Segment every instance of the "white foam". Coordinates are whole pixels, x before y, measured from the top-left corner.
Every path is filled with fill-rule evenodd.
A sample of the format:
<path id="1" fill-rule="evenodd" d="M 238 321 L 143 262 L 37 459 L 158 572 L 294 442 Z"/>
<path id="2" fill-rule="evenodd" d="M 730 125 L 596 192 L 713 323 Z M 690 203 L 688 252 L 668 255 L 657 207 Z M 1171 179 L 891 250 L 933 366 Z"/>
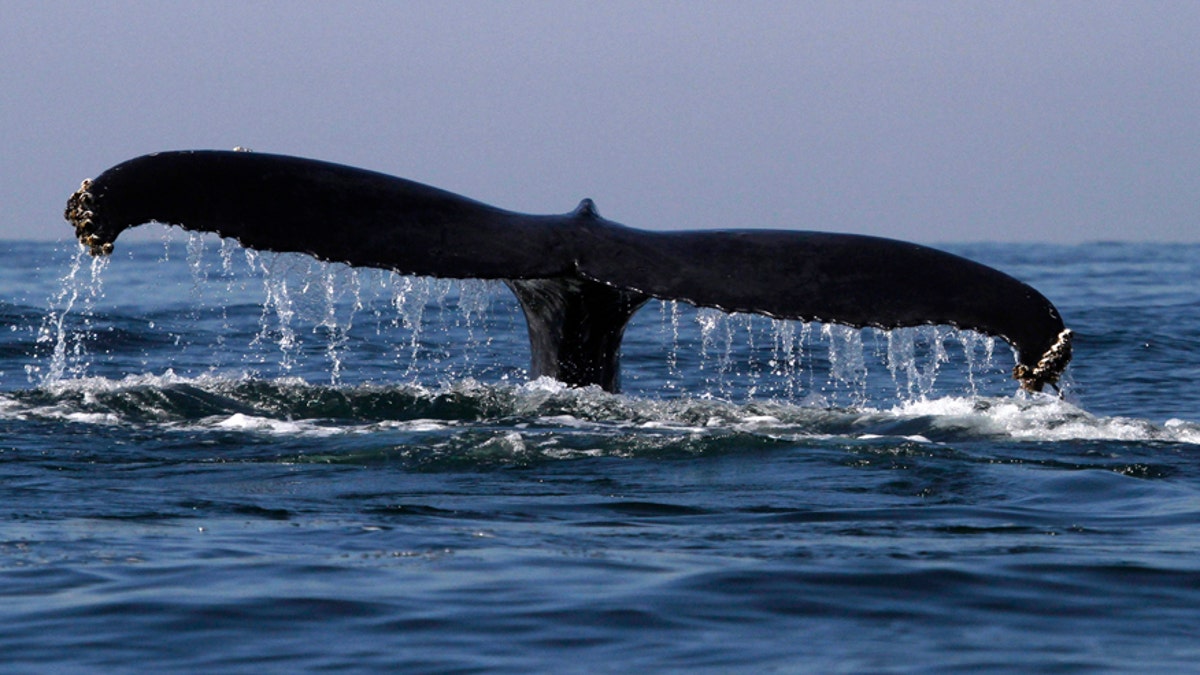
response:
<path id="1" fill-rule="evenodd" d="M 781 423 L 780 419 L 774 416 L 768 415 L 748 415 L 741 418 L 741 422 L 746 425 L 776 425 Z"/>
<path id="2" fill-rule="evenodd" d="M 357 433 L 367 433 L 376 429 L 391 429 L 416 432 L 428 432 L 444 430 L 448 428 L 452 425 L 442 421 L 427 419 L 413 419 L 415 420 L 391 421 L 386 421 L 373 425 L 364 426 L 357 429 Z"/>
<path id="3" fill-rule="evenodd" d="M 1179 440 L 1189 443 L 1200 444 L 1200 423 L 1189 422 L 1182 420 L 1173 418 L 1167 420 L 1164 424 L 1165 428 L 1178 435 Z"/>
<path id="4" fill-rule="evenodd" d="M 649 420 L 636 425 L 639 429 L 698 433 L 704 431 L 704 427 L 687 424 L 677 420 Z M 721 423 L 716 417 L 709 421 L 714 425 L 718 425 Z"/>
<path id="5" fill-rule="evenodd" d="M 119 425 L 123 421 L 117 416 L 110 413 L 95 413 L 74 412 L 61 415 L 63 419 L 71 422 L 88 424 L 107 425 Z"/>
<path id="6" fill-rule="evenodd" d="M 235 413 L 212 424 L 213 428 L 242 431 L 256 431 L 282 435 L 295 435 L 303 431 L 313 431 L 312 426 L 289 421 Z"/>
<path id="7" fill-rule="evenodd" d="M 927 437 L 920 435 L 904 435 L 897 438 L 913 442 L 928 444 L 934 443 Z M 894 437 L 875 434 L 862 434 L 856 437 L 860 440 L 876 440 L 894 438 Z"/>
<path id="8" fill-rule="evenodd" d="M 546 416 L 538 418 L 539 423 L 551 426 L 573 427 L 578 427 L 587 425 L 584 421 L 573 415 L 564 414 L 560 415 Z"/>
<path id="9" fill-rule="evenodd" d="M 543 376 L 520 385 L 519 392 L 527 394 L 532 393 L 545 393 L 556 394 L 572 390 L 569 386 L 562 382 L 546 376 Z"/>
<path id="10" fill-rule="evenodd" d="M 91 394 L 104 393 L 139 387 L 161 388 L 184 383 L 194 383 L 217 379 L 210 376 L 204 376 L 194 379 L 184 378 L 176 375 L 173 370 L 168 369 L 160 375 L 147 374 L 127 375 L 119 380 L 96 376 L 56 381 L 45 385 L 44 389 L 51 394 L 58 395 L 81 393 L 86 397 Z"/>
<path id="11" fill-rule="evenodd" d="M 1147 420 L 1122 417 L 1098 417 L 1070 403 L 1048 395 L 1019 396 L 1009 398 L 974 398 L 952 397 L 908 402 L 893 408 L 891 413 L 905 417 L 922 416 L 932 417 L 932 426 L 964 428 L 985 435 L 1007 436 L 1019 440 L 1062 441 L 1076 440 L 1157 441 L 1200 443 L 1200 426 L 1178 420 L 1172 420 L 1160 425 Z"/>
<path id="12" fill-rule="evenodd" d="M 947 430 L 970 436 L 1036 441 L 1105 440 L 1132 442 L 1174 442 L 1200 445 L 1200 424 L 1175 418 L 1160 423 L 1129 417 L 1099 417 L 1055 396 L 1019 394 L 1011 397 L 954 396 L 906 401 L 887 410 L 867 407 L 836 409 L 805 403 L 757 402 L 746 405 L 704 397 L 664 400 L 627 398 L 606 393 L 596 388 L 574 389 L 546 377 L 521 385 L 489 385 L 466 379 L 438 390 L 406 386 L 405 391 L 420 398 L 434 398 L 449 392 L 501 403 L 500 418 L 524 417 L 535 425 L 564 431 L 638 429 L 648 433 L 697 434 L 727 431 L 801 440 L 837 436 L 869 440 L 886 437 L 927 444 Z M 55 381 L 42 387 L 52 400 L 0 394 L 0 419 L 52 418 L 78 424 L 115 425 L 124 421 L 122 413 L 106 407 L 104 394 L 136 389 L 164 390 L 186 384 L 220 396 L 240 396 L 235 390 L 250 379 L 245 375 L 232 377 L 207 374 L 185 379 L 168 369 L 160 374 L 130 375 L 118 380 L 99 377 Z M 222 430 L 285 436 L 326 436 L 384 431 L 436 432 L 472 424 L 470 420 L 427 419 L 345 422 L 287 419 L 287 413 L 241 411 L 190 420 L 163 409 L 163 428 L 170 431 Z M 288 399 L 302 400 L 313 386 L 296 377 L 270 381 Z M 904 435 L 879 434 L 877 427 L 915 420 L 918 428 L 907 428 Z M 858 435 L 847 430 L 863 422 Z M 560 412 L 565 404 L 571 412 Z"/>
<path id="13" fill-rule="evenodd" d="M 22 407 L 20 403 L 0 393 L 0 419 L 14 418 L 21 419 L 21 411 Z"/>
<path id="14" fill-rule="evenodd" d="M 416 432 L 436 432 L 452 428 L 452 424 L 427 419 L 392 421 L 351 425 L 339 424 L 335 426 L 310 420 L 284 420 L 267 417 L 237 413 L 224 417 L 208 418 L 197 423 L 185 424 L 172 427 L 176 430 L 197 431 L 216 429 L 292 437 L 324 437 L 368 434 L 386 430 Z"/>

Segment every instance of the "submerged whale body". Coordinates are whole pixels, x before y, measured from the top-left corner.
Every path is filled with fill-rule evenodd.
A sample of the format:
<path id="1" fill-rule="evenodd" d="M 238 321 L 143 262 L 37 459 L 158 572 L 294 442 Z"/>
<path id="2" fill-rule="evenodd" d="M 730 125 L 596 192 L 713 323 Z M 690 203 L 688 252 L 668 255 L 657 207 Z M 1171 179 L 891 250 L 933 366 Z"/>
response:
<path id="1" fill-rule="evenodd" d="M 1014 376 L 1024 388 L 1035 391 L 1056 383 L 1071 357 L 1071 336 L 1055 307 L 1035 289 L 993 268 L 932 248 L 884 238 L 822 232 L 750 230 L 652 232 L 630 228 L 602 218 L 590 199 L 564 215 L 530 215 L 507 211 L 416 182 L 353 167 L 294 157 L 235 151 L 177 151 L 146 155 L 114 166 L 83 185 L 69 200 L 65 216 L 93 255 L 108 254 L 122 230 L 153 221 L 234 238 L 243 246 L 261 250 L 305 253 L 322 260 L 425 276 L 503 280 L 518 298 L 528 324 L 534 377 L 549 376 L 571 385 L 619 389 L 619 348 L 628 319 L 651 298 L 681 301 L 728 312 L 751 312 L 778 318 L 887 329 L 928 324 L 944 324 L 1002 338 L 1016 349 Z"/>

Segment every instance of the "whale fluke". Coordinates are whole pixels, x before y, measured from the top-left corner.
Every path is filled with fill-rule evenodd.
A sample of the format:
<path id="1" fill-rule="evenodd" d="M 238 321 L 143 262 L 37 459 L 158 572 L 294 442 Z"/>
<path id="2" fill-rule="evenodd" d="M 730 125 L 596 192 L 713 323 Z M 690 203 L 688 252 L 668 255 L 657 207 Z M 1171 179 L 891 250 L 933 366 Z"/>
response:
<path id="1" fill-rule="evenodd" d="M 602 218 L 590 199 L 563 215 L 529 215 L 504 210 L 409 180 L 352 167 L 296 157 L 236 151 L 179 151 L 151 154 L 116 165 L 84 184 L 69 200 L 65 216 L 93 255 L 108 254 L 122 230 L 152 221 L 234 238 L 243 246 L 261 250 L 306 253 L 319 259 L 424 276 L 503 280 L 518 298 L 528 323 L 534 377 L 548 375 L 572 385 L 597 385 L 611 392 L 619 388 L 619 348 L 627 320 L 650 298 L 676 300 L 730 312 L 752 312 L 778 318 L 887 329 L 939 323 L 1003 338 L 1018 352 L 1013 376 L 1029 391 L 1056 384 L 1071 357 L 1071 336 L 1055 307 L 1035 289 L 993 268 L 925 246 L 870 236 L 803 231 L 749 230 L 652 232 L 630 228 Z"/>

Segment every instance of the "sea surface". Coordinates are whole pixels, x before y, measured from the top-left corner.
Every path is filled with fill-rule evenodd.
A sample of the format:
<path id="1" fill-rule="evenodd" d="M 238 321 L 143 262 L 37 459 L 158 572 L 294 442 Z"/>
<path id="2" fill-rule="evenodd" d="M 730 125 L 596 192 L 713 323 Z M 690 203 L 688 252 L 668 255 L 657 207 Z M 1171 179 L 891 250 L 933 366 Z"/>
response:
<path id="1" fill-rule="evenodd" d="M 622 395 L 529 380 L 526 325 L 505 287 L 494 283 L 437 281 L 322 264 L 297 255 L 256 254 L 215 238 L 165 233 L 119 242 L 112 258 L 93 261 L 70 243 L 0 242 L 0 671 L 7 672 L 1152 672 L 1195 671 L 1200 651 L 1200 245 L 1098 243 L 1074 246 L 973 244 L 944 246 L 1030 282 L 1055 302 L 1078 337 L 1062 395 L 1021 393 L 1009 374 L 1015 360 L 1007 344 L 942 326 L 886 332 L 768 320 L 652 301 L 633 319 L 624 341 Z"/>

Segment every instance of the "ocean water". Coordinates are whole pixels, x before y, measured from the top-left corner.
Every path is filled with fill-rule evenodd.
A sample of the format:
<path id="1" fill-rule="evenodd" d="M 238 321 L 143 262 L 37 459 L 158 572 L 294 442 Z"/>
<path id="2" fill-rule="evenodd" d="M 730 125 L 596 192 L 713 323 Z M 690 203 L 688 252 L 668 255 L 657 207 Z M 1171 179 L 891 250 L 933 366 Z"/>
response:
<path id="1" fill-rule="evenodd" d="M 864 331 L 733 316 L 655 301 L 637 314 L 624 340 L 624 394 L 526 381 L 528 350 L 523 319 L 502 285 L 409 278 L 315 263 L 300 256 L 253 254 L 218 239 L 177 234 L 118 244 L 112 259 L 93 262 L 68 243 L 3 242 L 0 259 L 0 672 L 400 671 L 405 672 L 739 672 L 1187 671 L 1200 659 L 1200 246 L 1109 243 L 1063 246 L 977 244 L 945 247 L 1027 280 L 1054 301 L 1078 337 L 1063 396 L 1022 394 L 1008 375 L 1014 360 L 1007 344 L 944 328 Z"/>

